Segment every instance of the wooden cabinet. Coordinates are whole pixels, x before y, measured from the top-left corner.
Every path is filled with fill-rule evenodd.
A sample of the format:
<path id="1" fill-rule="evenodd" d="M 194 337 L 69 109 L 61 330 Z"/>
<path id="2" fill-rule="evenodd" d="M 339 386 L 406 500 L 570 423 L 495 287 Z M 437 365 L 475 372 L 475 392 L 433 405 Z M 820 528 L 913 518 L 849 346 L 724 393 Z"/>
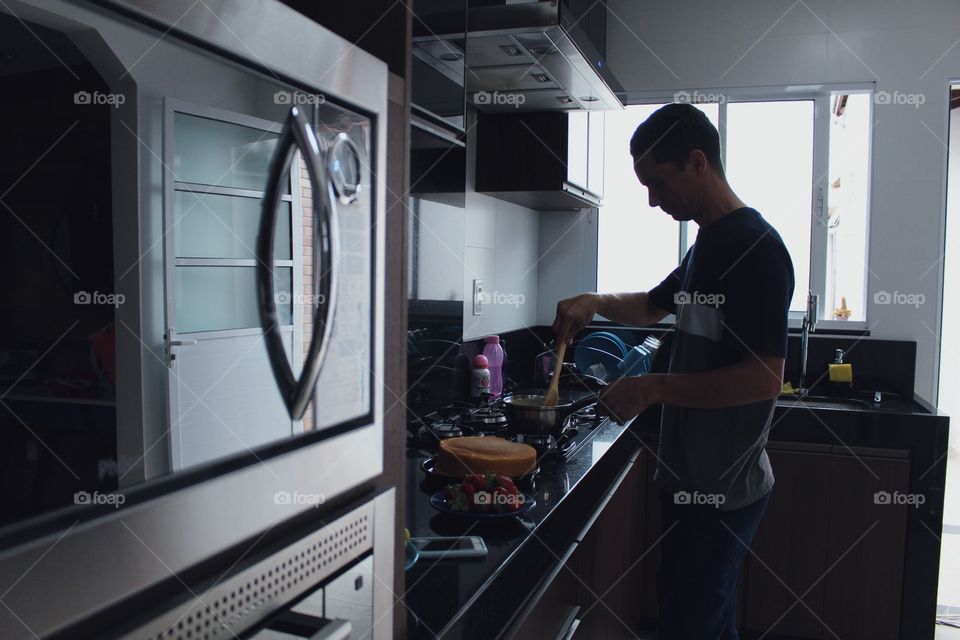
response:
<path id="1" fill-rule="evenodd" d="M 823 638 L 839 637 L 851 640 L 895 640 L 900 637 L 900 618 L 908 510 L 917 507 L 901 502 L 909 493 L 909 460 L 904 457 L 883 458 L 837 452 L 832 458 L 830 480 L 832 497 L 829 515 L 830 526 L 826 553 L 830 569 L 823 580 L 824 590 L 823 620 L 825 627 Z"/>
<path id="2" fill-rule="evenodd" d="M 897 639 L 899 631 L 908 504 L 891 504 L 909 491 L 909 462 L 904 451 L 861 450 L 829 445 L 798 445 L 788 448 L 784 443 L 770 443 L 768 451 L 777 481 L 768 508 L 758 529 L 746 567 L 746 617 L 741 619 L 741 627 L 762 634 L 770 632 L 794 638 Z M 888 505 L 881 496 L 881 491 L 892 497 Z"/>
<path id="3" fill-rule="evenodd" d="M 739 618 L 740 626 L 745 629 L 819 639 L 823 612 L 824 585 L 821 579 L 827 568 L 827 553 L 831 456 L 830 447 L 825 445 L 811 450 L 767 450 L 777 480 L 766 511 L 758 528 L 745 563 L 745 572 L 748 583 L 745 606 L 747 616 Z"/>
<path id="4" fill-rule="evenodd" d="M 574 542 L 569 557 L 545 581 L 529 610 L 522 613 L 523 620 L 509 637 L 515 640 L 595 640 L 637 638 L 641 612 L 637 604 L 642 584 L 643 529 L 646 473 L 646 451 L 638 451 L 637 456 L 618 478 L 610 492 L 600 498 L 595 518 L 585 530 L 580 540 Z"/>
<path id="5" fill-rule="evenodd" d="M 642 559 L 644 548 L 642 535 L 645 507 L 646 451 L 641 451 L 601 514 L 582 541 L 578 551 L 580 575 L 584 582 L 580 585 L 581 623 L 575 638 L 635 638 L 640 622 L 640 610 L 637 605 L 642 591 Z"/>

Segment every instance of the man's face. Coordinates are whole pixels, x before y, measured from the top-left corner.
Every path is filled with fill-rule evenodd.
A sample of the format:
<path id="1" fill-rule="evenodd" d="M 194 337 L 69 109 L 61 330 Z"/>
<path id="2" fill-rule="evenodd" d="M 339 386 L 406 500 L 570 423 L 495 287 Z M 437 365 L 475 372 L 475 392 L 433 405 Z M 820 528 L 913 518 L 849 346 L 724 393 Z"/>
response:
<path id="1" fill-rule="evenodd" d="M 681 168 L 670 162 L 656 163 L 650 153 L 634 164 L 635 172 L 640 182 L 648 189 L 649 207 L 659 207 L 677 221 L 692 220 L 699 207 L 700 182 L 690 160 Z"/>

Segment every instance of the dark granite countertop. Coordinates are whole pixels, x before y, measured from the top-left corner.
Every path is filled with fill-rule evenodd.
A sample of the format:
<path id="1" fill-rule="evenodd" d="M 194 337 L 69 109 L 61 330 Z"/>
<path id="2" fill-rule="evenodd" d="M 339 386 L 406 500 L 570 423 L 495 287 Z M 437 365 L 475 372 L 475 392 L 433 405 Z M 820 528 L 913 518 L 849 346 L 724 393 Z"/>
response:
<path id="1" fill-rule="evenodd" d="M 431 507 L 429 498 L 444 485 L 428 479 L 419 465 L 433 452 L 409 446 L 407 452 L 405 523 L 414 537 L 475 535 L 483 537 L 489 552 L 484 559 L 419 560 L 407 573 L 405 595 L 411 639 L 443 637 L 458 638 L 495 638 L 525 594 L 532 590 L 578 532 L 616 473 L 622 470 L 640 447 L 654 445 L 659 425 L 660 407 L 653 407 L 624 427 L 605 419 L 590 431 L 567 462 L 544 460 L 533 485 L 519 487 L 536 498 L 537 505 L 525 515 L 496 522 L 484 522 L 442 514 Z M 904 399 L 889 397 L 879 407 L 828 399 L 778 399 L 771 439 L 838 445 L 885 446 L 908 449 L 917 468 L 931 469 L 945 445 L 946 418 L 920 398 Z M 936 433 L 909 428 L 917 419 L 932 418 Z M 924 484 L 942 486 L 942 468 L 926 475 Z M 822 417 L 804 420 L 811 413 Z"/>
<path id="2" fill-rule="evenodd" d="M 460 637 L 468 612 L 505 571 L 529 573 L 520 567 L 526 565 L 525 553 L 533 557 L 551 545 L 555 535 L 553 521 L 560 519 L 566 524 L 577 524 L 569 516 L 555 517 L 572 495 L 579 492 L 578 501 L 594 502 L 598 498 L 584 480 L 602 460 L 609 466 L 617 466 L 621 458 L 607 453 L 613 448 L 634 450 L 641 445 L 637 429 L 603 420 L 578 442 L 578 447 L 568 461 L 544 460 L 532 485 L 519 485 L 522 492 L 535 496 L 536 506 L 523 516 L 497 521 L 479 521 L 443 514 L 431 507 L 429 498 L 443 486 L 427 479 L 420 464 L 433 453 L 408 446 L 407 465 L 406 524 L 413 537 L 476 535 L 483 538 L 488 549 L 487 557 L 480 559 L 421 559 L 407 572 L 405 604 L 411 613 L 410 638 Z M 514 599 L 523 596 L 521 591 L 513 594 Z M 478 630 L 476 637 L 484 637 Z"/>

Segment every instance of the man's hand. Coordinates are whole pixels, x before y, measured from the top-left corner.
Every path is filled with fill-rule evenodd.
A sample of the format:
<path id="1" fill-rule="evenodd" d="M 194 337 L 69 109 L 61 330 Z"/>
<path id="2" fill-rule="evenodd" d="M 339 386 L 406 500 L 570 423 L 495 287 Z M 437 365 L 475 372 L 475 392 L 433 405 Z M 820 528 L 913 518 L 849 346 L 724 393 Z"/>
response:
<path id="1" fill-rule="evenodd" d="M 553 329 L 558 341 L 563 341 L 570 345 L 575 334 L 589 324 L 599 309 L 601 296 L 595 293 L 584 293 L 574 297 L 562 300 L 557 305 L 556 315 L 553 325 Z"/>
<path id="2" fill-rule="evenodd" d="M 616 422 L 621 425 L 643 412 L 652 404 L 660 402 L 659 391 L 663 376 L 650 375 L 635 377 L 624 377 L 618 379 L 601 393 L 597 408 L 598 415 L 608 416 Z"/>

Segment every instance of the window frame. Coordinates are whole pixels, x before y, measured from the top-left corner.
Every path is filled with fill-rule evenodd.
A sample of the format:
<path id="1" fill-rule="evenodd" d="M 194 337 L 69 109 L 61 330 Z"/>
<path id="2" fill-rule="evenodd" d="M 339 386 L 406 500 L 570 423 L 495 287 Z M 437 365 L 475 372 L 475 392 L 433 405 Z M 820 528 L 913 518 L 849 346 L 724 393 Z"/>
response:
<path id="1" fill-rule="evenodd" d="M 723 99 L 712 101 L 718 105 L 718 129 L 720 134 L 722 160 L 725 166 L 727 162 L 726 128 L 727 122 L 727 105 L 731 103 L 797 100 L 811 100 L 814 104 L 813 177 L 811 193 L 810 272 L 806 288 L 820 296 L 821 304 L 818 330 L 823 332 L 854 333 L 869 335 L 870 285 L 868 277 L 870 258 L 870 233 L 872 214 L 872 188 L 874 176 L 872 127 L 868 138 L 867 173 L 870 181 L 867 194 L 867 208 L 865 260 L 863 267 L 864 289 L 864 320 L 840 320 L 828 319 L 829 311 L 824 308 L 827 280 L 828 226 L 823 222 L 826 218 L 829 177 L 829 154 L 831 107 L 831 99 L 834 94 L 875 94 L 876 83 L 855 83 L 724 88 L 703 88 L 683 90 L 686 95 L 713 94 Z M 630 92 L 626 95 L 625 105 L 654 104 L 668 104 L 674 101 L 679 90 L 673 94 L 646 91 Z M 690 222 L 680 222 L 677 265 L 682 261 L 691 231 Z M 788 315 L 788 328 L 800 329 L 803 316 L 803 311 L 790 311 Z M 871 99 L 869 119 L 873 120 L 875 106 Z M 657 324 L 667 326 L 673 324 L 665 320 Z M 796 286 L 803 286 L 799 279 Z"/>

